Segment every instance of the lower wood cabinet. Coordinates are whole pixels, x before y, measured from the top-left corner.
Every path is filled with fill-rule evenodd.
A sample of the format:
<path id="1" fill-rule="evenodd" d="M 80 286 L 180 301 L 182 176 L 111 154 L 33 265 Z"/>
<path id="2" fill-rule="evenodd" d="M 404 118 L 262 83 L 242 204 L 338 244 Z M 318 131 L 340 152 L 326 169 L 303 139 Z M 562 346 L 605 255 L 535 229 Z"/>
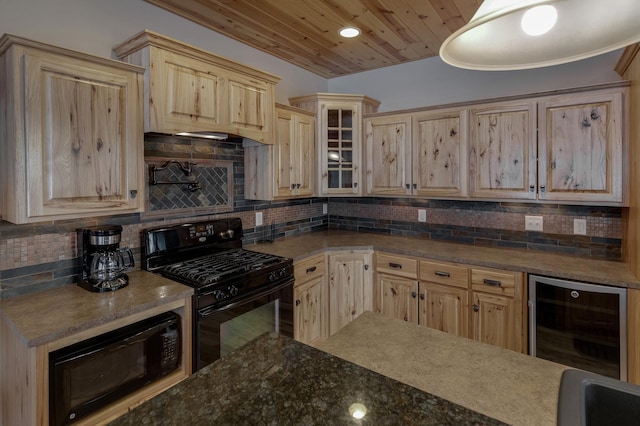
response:
<path id="1" fill-rule="evenodd" d="M 525 353 L 527 352 L 527 340 L 525 336 L 527 324 L 525 319 L 526 311 L 523 305 L 527 300 L 523 297 L 524 273 L 484 268 L 483 269 L 471 268 L 471 298 L 472 302 L 471 325 L 471 338 L 478 341 Z"/>
<path id="2" fill-rule="evenodd" d="M 321 254 L 294 263 L 294 274 L 296 281 L 294 288 L 294 339 L 311 346 L 317 345 L 328 337 L 329 291 L 325 274 L 325 254 Z"/>
<path id="3" fill-rule="evenodd" d="M 372 310 L 372 286 L 373 280 L 372 251 L 348 251 L 346 252 L 333 252 L 328 256 L 329 278 L 329 335 L 332 335 L 365 311 Z"/>
<path id="4" fill-rule="evenodd" d="M 524 278 L 523 273 L 484 268 L 469 268 L 463 265 L 444 262 L 435 262 L 382 253 L 376 253 L 376 276 L 373 294 L 374 299 L 373 310 L 390 317 L 399 319 L 519 352 L 527 353 L 526 323 L 523 294 Z"/>

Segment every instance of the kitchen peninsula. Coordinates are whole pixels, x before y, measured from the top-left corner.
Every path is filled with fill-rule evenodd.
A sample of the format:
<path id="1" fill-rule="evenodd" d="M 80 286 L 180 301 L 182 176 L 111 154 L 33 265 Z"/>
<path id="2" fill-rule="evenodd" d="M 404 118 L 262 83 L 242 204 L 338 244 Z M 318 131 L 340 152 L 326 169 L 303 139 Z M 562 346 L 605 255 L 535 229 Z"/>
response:
<path id="1" fill-rule="evenodd" d="M 321 351 L 275 334 L 266 334 L 186 379 L 182 382 L 112 422 L 113 426 L 136 425 L 225 424 L 485 424 L 543 425 L 555 424 L 557 395 L 563 366 L 402 322 L 369 312 L 361 316 L 328 340 Z M 355 403 L 364 405 L 367 411 L 362 421 L 354 420 L 349 413 Z"/>

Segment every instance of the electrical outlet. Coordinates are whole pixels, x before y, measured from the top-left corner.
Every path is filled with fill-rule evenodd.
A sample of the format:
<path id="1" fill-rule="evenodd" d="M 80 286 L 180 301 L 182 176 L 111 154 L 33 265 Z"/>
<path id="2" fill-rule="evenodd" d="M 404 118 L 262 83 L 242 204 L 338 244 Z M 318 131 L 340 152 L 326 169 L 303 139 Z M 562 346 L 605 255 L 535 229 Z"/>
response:
<path id="1" fill-rule="evenodd" d="M 327 215 L 328 213 L 328 206 L 325 202 L 322 206 L 322 213 L 323 215 Z"/>
<path id="2" fill-rule="evenodd" d="M 261 212 L 256 212 L 255 221 L 256 226 L 260 226 L 263 225 L 263 213 Z"/>
<path id="3" fill-rule="evenodd" d="M 525 230 L 534 231 L 538 231 L 542 232 L 543 230 L 543 217 L 541 216 L 525 216 Z"/>
<path id="4" fill-rule="evenodd" d="M 424 209 L 419 209 L 418 212 L 418 221 L 421 222 L 426 222 L 426 210 Z"/>
<path id="5" fill-rule="evenodd" d="M 586 235 L 586 219 L 574 219 L 574 234 L 579 235 Z"/>

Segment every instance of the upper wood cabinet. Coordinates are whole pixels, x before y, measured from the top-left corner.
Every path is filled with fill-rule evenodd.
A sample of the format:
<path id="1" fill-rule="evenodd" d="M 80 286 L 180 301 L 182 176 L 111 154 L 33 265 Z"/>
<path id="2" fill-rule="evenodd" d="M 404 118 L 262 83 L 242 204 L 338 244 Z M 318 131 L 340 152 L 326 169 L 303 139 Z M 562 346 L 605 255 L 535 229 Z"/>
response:
<path id="1" fill-rule="evenodd" d="M 623 116 L 623 92 L 619 90 L 606 90 L 582 94 L 575 94 L 541 99 L 539 104 L 538 167 L 539 199 L 553 201 L 581 201 L 612 203 L 623 203 L 623 181 L 626 172 L 623 160 L 624 121 Z"/>
<path id="2" fill-rule="evenodd" d="M 310 197 L 314 195 L 315 171 L 315 115 L 308 111 L 284 105 L 276 104 L 276 118 L 275 141 L 273 145 L 255 144 L 245 145 L 245 198 L 250 199 L 268 200 L 277 199 L 289 199 L 299 197 Z"/>
<path id="3" fill-rule="evenodd" d="M 366 194 L 371 195 L 408 195 L 430 197 L 462 197 L 466 195 L 467 183 L 466 151 L 467 115 L 465 110 L 435 110 L 421 113 L 371 117 L 365 118 L 366 140 L 365 148 L 366 168 Z"/>
<path id="4" fill-rule="evenodd" d="M 339 94 L 319 93 L 288 99 L 291 105 L 312 111 L 316 114 L 317 142 L 317 169 L 316 196 L 342 195 L 349 196 L 362 194 L 361 176 L 362 170 L 362 114 L 376 112 L 379 105 L 378 101 L 362 95 L 347 95 Z"/>
<path id="5" fill-rule="evenodd" d="M 470 138 L 469 161 L 470 197 L 497 198 L 536 199 L 536 161 L 537 155 L 536 102 L 506 102 L 476 106 L 470 110 Z"/>
<path id="6" fill-rule="evenodd" d="M 154 132 L 174 134 L 181 132 L 220 132 L 238 135 L 263 143 L 273 143 L 274 110 L 275 106 L 274 87 L 281 78 L 215 55 L 206 51 L 152 32 L 145 30 L 113 48 L 118 58 L 145 68 L 145 132 Z"/>
<path id="7" fill-rule="evenodd" d="M 622 205 L 627 201 L 624 192 L 627 166 L 623 158 L 625 147 L 624 97 L 627 89 L 623 87 L 608 88 L 536 98 L 525 102 L 508 102 L 480 105 L 470 110 L 471 122 L 469 168 L 471 197 L 493 199 L 521 199 L 589 204 Z"/>
<path id="8" fill-rule="evenodd" d="M 92 56 L 5 34 L 0 41 L 0 99 L 1 163 L 0 186 L 2 193 L 0 204 L 2 219 L 18 224 L 48 220 L 141 212 L 144 206 L 142 103 L 142 69 L 128 64 Z"/>

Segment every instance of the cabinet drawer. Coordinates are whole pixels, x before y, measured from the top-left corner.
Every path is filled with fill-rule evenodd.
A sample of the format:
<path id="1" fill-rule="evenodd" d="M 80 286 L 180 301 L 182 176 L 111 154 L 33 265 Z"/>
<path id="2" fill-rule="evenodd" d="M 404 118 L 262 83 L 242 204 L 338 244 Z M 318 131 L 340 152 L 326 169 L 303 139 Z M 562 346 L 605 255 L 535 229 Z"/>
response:
<path id="1" fill-rule="evenodd" d="M 425 281 L 443 284 L 464 288 L 468 288 L 468 269 L 457 265 L 446 263 L 424 261 L 420 261 L 420 268 L 419 279 Z"/>
<path id="2" fill-rule="evenodd" d="M 302 284 L 314 278 L 323 276 L 325 271 L 325 258 L 324 254 L 319 255 L 304 259 L 295 263 L 294 268 L 295 286 Z"/>
<path id="3" fill-rule="evenodd" d="M 471 272 L 471 280 L 472 290 L 477 291 L 508 296 L 515 296 L 516 276 L 520 273 L 501 270 L 489 269 L 477 269 L 473 268 Z"/>
<path id="4" fill-rule="evenodd" d="M 376 256 L 376 271 L 409 278 L 417 278 L 417 260 L 400 256 L 378 253 Z"/>

